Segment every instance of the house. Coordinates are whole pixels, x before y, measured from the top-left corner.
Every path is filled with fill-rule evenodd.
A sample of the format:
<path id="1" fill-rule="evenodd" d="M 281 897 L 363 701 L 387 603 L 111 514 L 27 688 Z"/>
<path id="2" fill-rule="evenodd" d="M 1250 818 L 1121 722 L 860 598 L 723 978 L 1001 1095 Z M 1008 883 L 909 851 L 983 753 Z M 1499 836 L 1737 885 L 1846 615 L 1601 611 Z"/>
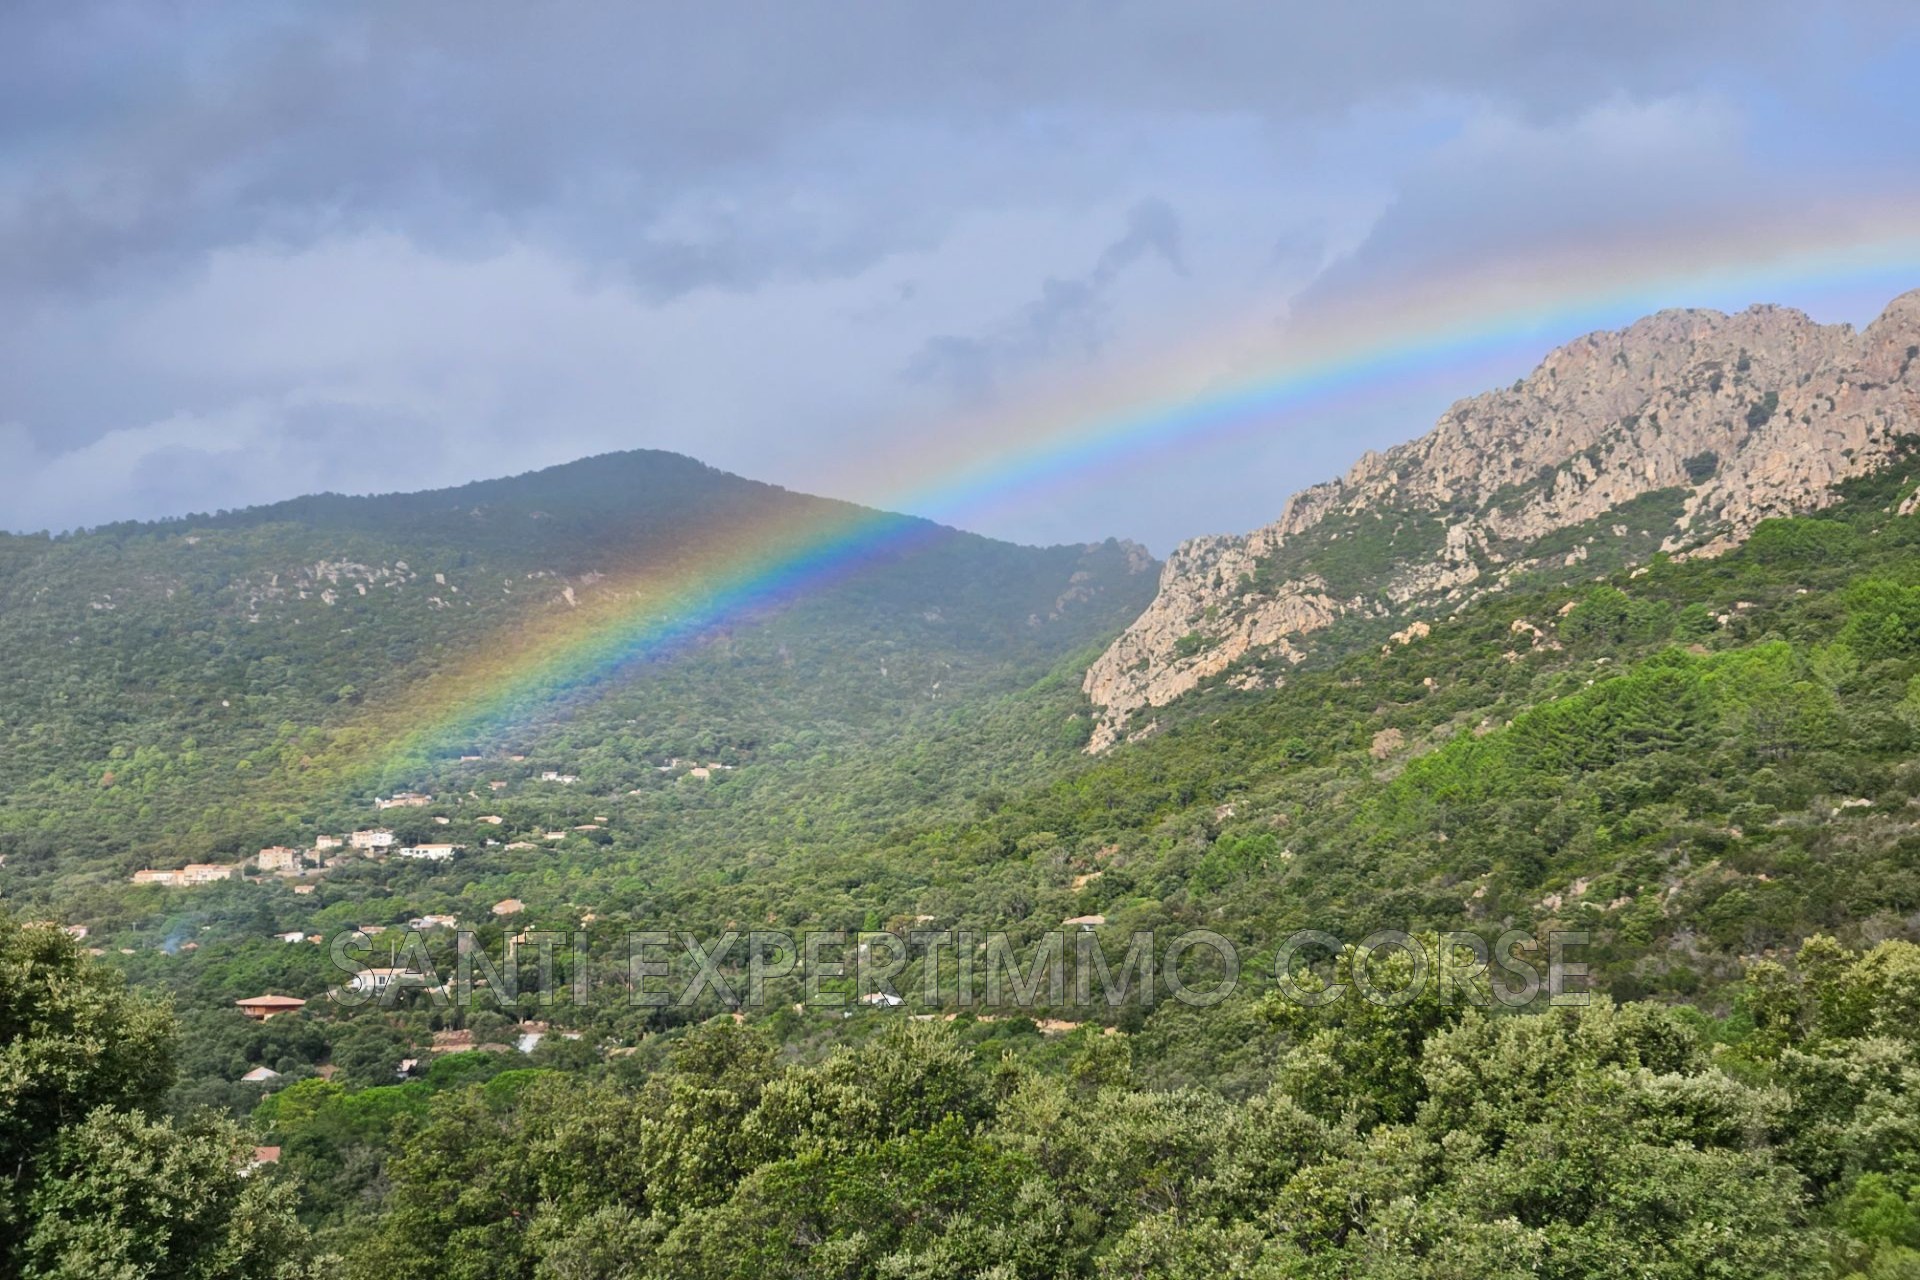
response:
<path id="1" fill-rule="evenodd" d="M 245 1083 L 266 1083 L 280 1078 L 281 1073 L 265 1066 L 258 1066 L 241 1077 L 241 1081 Z"/>
<path id="2" fill-rule="evenodd" d="M 171 886 L 181 886 L 186 883 L 183 872 L 176 870 L 165 870 L 143 869 L 135 872 L 131 878 L 133 884 L 153 884 Z"/>
<path id="3" fill-rule="evenodd" d="M 431 802 L 432 796 L 411 791 L 403 791 L 386 798 L 375 798 L 376 809 L 381 810 L 393 808 L 415 808 L 424 807 Z"/>
<path id="4" fill-rule="evenodd" d="M 317 853 L 342 847 L 345 842 L 341 836 L 321 834 L 314 839 L 313 848 Z"/>
<path id="5" fill-rule="evenodd" d="M 471 1050 L 474 1044 L 472 1030 L 460 1029 L 434 1032 L 432 1036 L 431 1051 L 435 1053 L 460 1052 Z"/>
<path id="6" fill-rule="evenodd" d="M 504 821 L 503 817 L 499 815 L 482 815 L 476 819 L 477 822 L 497 826 L 502 825 Z"/>
<path id="7" fill-rule="evenodd" d="M 214 864 L 190 864 L 181 871 L 184 883 L 190 885 L 199 885 L 238 877 L 241 869 L 236 865 Z"/>
<path id="8" fill-rule="evenodd" d="M 271 846 L 260 850 L 256 857 L 257 866 L 262 872 L 271 871 L 296 871 L 302 866 L 303 856 L 299 850 L 283 846 Z"/>
<path id="9" fill-rule="evenodd" d="M 871 1006 L 886 1008 L 898 1007 L 905 1004 L 904 998 L 891 993 L 875 991 L 867 993 L 859 997 L 859 1003 Z"/>
<path id="10" fill-rule="evenodd" d="M 1096 913 L 1069 918 L 1063 921 L 1063 927 L 1077 927 L 1083 929 L 1093 929 L 1103 926 L 1107 923 L 1105 916 Z"/>
<path id="11" fill-rule="evenodd" d="M 498 792 L 505 790 L 509 784 L 506 780 L 490 780 L 488 784 L 491 791 Z"/>
<path id="12" fill-rule="evenodd" d="M 85 940 L 89 934 L 89 926 L 76 924 L 61 927 L 63 932 L 76 940 Z"/>
<path id="13" fill-rule="evenodd" d="M 288 944 L 300 943 L 306 940 L 307 935 L 301 931 L 291 931 L 276 935 L 279 941 Z"/>
<path id="14" fill-rule="evenodd" d="M 397 1077 L 404 1079 L 409 1078 L 419 1065 L 419 1058 L 406 1058 L 401 1060 L 396 1071 Z"/>
<path id="15" fill-rule="evenodd" d="M 437 825 L 450 825 L 452 818 L 442 815 L 435 815 L 431 820 Z"/>
<path id="16" fill-rule="evenodd" d="M 508 898 L 496 903 L 492 908 L 493 914 L 501 917 L 518 914 L 525 910 L 524 903 L 516 898 Z"/>
<path id="17" fill-rule="evenodd" d="M 403 847 L 398 852 L 400 857 L 419 860 L 443 861 L 453 858 L 459 846 L 443 843 L 430 843 Z"/>
<path id="18" fill-rule="evenodd" d="M 292 890 L 294 894 L 301 895 L 307 895 L 313 893 L 316 889 L 318 885 L 311 883 L 293 885 Z"/>
<path id="19" fill-rule="evenodd" d="M 451 914 L 427 914 L 408 920 L 408 928 L 415 931 L 425 931 L 437 928 L 453 930 L 458 928 L 457 918 Z"/>
<path id="20" fill-rule="evenodd" d="M 514 841 L 505 845 L 505 848 L 510 851 L 532 849 L 539 847 L 535 843 L 527 841 Z"/>
<path id="21" fill-rule="evenodd" d="M 711 776 L 711 768 L 704 766 L 696 766 L 688 771 L 686 776 L 700 780 L 708 780 Z"/>
<path id="22" fill-rule="evenodd" d="M 278 1014 L 290 1012 L 304 1007 L 306 1001 L 298 998 L 269 994 L 239 1000 L 235 1002 L 245 1015 L 251 1019 L 264 1021 Z"/>
<path id="23" fill-rule="evenodd" d="M 278 1146 L 255 1146 L 253 1150 L 252 1158 L 238 1170 L 239 1176 L 247 1177 L 262 1166 L 279 1163 L 282 1148 Z"/>
<path id="24" fill-rule="evenodd" d="M 555 782 L 564 785 L 570 785 L 580 781 L 577 775 L 567 774 L 556 771 L 549 770 L 541 772 L 541 781 Z"/>
<path id="25" fill-rule="evenodd" d="M 566 838 L 567 833 L 563 830 L 545 832 L 543 838 L 549 841 L 561 840 Z"/>
<path id="26" fill-rule="evenodd" d="M 383 829 L 367 829 L 353 832 L 349 838 L 352 848 L 368 851 L 390 848 L 395 842 L 396 838 L 392 831 Z"/>
<path id="27" fill-rule="evenodd" d="M 417 971 L 405 968 L 382 967 L 365 969 L 355 974 L 346 986 L 348 990 L 363 994 L 378 994 L 392 987 L 425 982 L 425 976 Z"/>

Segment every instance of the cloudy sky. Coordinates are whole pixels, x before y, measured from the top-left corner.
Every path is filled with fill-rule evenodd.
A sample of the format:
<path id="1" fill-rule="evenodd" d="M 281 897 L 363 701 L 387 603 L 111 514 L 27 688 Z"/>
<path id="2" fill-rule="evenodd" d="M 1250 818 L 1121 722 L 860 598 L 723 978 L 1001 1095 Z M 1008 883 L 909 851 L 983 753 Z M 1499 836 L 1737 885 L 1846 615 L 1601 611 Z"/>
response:
<path id="1" fill-rule="evenodd" d="M 1661 274 L 1677 245 L 1729 243 L 1752 218 L 1790 223 L 1810 201 L 1904 202 L 1920 167 L 1920 8 L 1907 1 L 1816 6 L 1760 0 L 1475 1 L 1313 6 L 1216 0 L 934 4 L 795 0 L 698 6 L 617 3 L 183 4 L 7 4 L 0 27 L 0 466 L 10 475 L 0 525 L 26 530 L 239 506 L 321 489 L 364 493 L 454 483 L 636 446 L 668 448 L 790 487 L 910 506 L 929 484 L 914 457 L 962 458 L 990 477 L 1017 430 L 1099 403 L 1163 351 L 1184 352 L 1155 394 L 1173 397 L 1280 359 L 1323 309 L 1365 293 L 1384 314 L 1408 281 L 1467 280 L 1522 260 L 1547 273 L 1592 245 L 1629 260 L 1644 245 L 1649 303 L 1793 302 L 1823 319 L 1863 322 L 1910 279 L 1898 267 L 1773 282 L 1762 300 L 1737 261 L 1713 288 Z M 1262 524 L 1293 489 L 1344 468 L 1363 449 L 1418 435 L 1449 400 L 1525 370 L 1573 322 L 1548 306 L 1537 328 L 1439 372 L 1355 400 L 1184 435 L 1025 487 L 1010 480 L 961 519 L 994 534 L 1045 541 L 1131 535 L 1164 552 L 1180 537 Z"/>

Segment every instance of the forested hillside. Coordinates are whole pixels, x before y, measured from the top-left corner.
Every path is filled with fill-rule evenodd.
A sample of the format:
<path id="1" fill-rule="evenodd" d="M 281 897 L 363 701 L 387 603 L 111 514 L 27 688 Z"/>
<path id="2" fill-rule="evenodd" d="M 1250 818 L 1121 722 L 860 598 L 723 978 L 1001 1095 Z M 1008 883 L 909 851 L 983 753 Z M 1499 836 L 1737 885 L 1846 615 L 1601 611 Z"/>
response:
<path id="1" fill-rule="evenodd" d="M 654 767 L 675 757 L 800 769 L 832 768 L 856 748 L 912 753 L 959 712 L 1030 684 L 1066 655 L 1106 639 L 1151 596 L 1153 561 L 1131 545 L 1027 549 L 895 516 L 877 563 L 754 616 L 734 616 L 661 655 L 642 655 L 555 705 L 533 704 L 472 740 L 389 750 L 443 711 L 437 683 L 510 639 L 564 631 L 583 613 L 618 614 L 633 575 L 698 557 L 741 527 L 781 532 L 843 517 L 856 509 L 726 475 L 674 454 L 626 453 L 441 492 L 363 498 L 324 496 L 241 512 L 110 527 L 59 538 L 0 538 L 0 643 L 12 656 L 0 679 L 0 892 L 45 902 L 65 877 L 121 879 L 134 868 L 231 857 L 370 820 L 375 795 L 402 789 L 463 792 L 492 779 L 514 784 L 500 804 L 549 802 L 522 785 L 549 769 L 579 776 L 596 812 L 617 797 L 640 823 L 674 793 Z M 1048 737 L 1085 736 L 1063 706 Z M 627 797 L 644 784 L 664 795 Z"/>
<path id="2" fill-rule="evenodd" d="M 1907 1275 L 1920 1247 L 1914 995 L 1920 925 L 1920 517 L 1906 515 L 1920 466 L 1908 449 L 1812 517 L 1767 520 L 1736 550 L 1491 596 L 1422 628 L 1343 631 L 1276 690 L 1203 684 L 1145 740 L 1090 759 L 1079 671 L 1151 585 L 1123 546 L 1030 553 L 958 537 L 931 545 L 938 575 L 907 560 L 615 679 L 559 716 L 380 781 L 433 794 L 422 807 L 375 812 L 368 794 L 248 810 L 236 755 L 280 780 L 302 776 L 291 742 L 332 725 L 338 703 L 298 693 L 346 682 L 374 697 L 439 643 L 394 622 L 396 671 L 363 660 L 257 692 L 250 737 L 219 738 L 225 681 L 273 670 L 272 653 L 139 686 L 134 601 L 73 614 L 126 648 L 121 682 L 94 693 L 83 667 L 10 729 L 53 763 L 9 794 L 6 887 L 14 915 L 85 927 L 98 958 L 176 1005 L 178 1079 L 118 1107 L 222 1141 L 209 1106 L 281 1151 L 274 1175 L 317 1250 L 368 1276 L 998 1276 Z M 1175 1000 L 1161 965 L 1155 995 L 1111 1005 L 1045 989 L 1014 1006 L 978 1004 L 951 966 L 894 1002 L 820 1004 L 792 969 L 748 1001 L 743 948 L 716 961 L 726 986 L 666 1007 L 634 1001 L 630 931 L 842 930 L 848 968 L 863 930 L 925 954 L 915 929 L 999 933 L 1024 963 L 1068 922 L 1116 964 L 1135 932 L 1151 931 L 1156 963 L 1180 934 L 1203 927 L 1234 945 L 1240 977 L 1217 1004 Z M 1586 1005 L 1509 1007 L 1442 984 L 1403 1002 L 1303 1005 L 1276 986 L 1276 948 L 1304 928 L 1353 944 L 1378 928 L 1414 933 L 1437 965 L 1444 933 L 1578 933 Z M 584 933 L 585 953 L 561 950 L 558 999 L 334 1001 L 333 942 L 367 928 L 358 957 L 454 973 L 456 935 L 425 916 L 455 919 L 494 958 L 532 927 Z M 301 882 L 260 874 L 189 889 L 125 885 L 126 869 L 174 839 L 228 852 L 379 822 L 405 841 L 458 843 L 447 862 L 350 855 Z M 45 544 L 11 575 L 13 599 L 63 559 L 125 584 L 167 538 L 292 538 L 318 526 L 243 516 Z M 79 1157 L 33 1155 L 16 1193 L 32 1206 L 62 1204 Z M 159 755 L 81 726 L 151 733 L 161 705 L 208 738 Z M 298 600 L 205 622 L 221 643 L 333 606 Z M 266 992 L 310 999 L 299 1011 L 249 1022 L 232 1002 Z M 1297 980 L 1350 983 L 1352 951 Z M 50 1259 L 64 1237 L 46 1225 L 30 1247 Z M 287 739 L 267 719 L 314 707 Z M 220 761 L 217 774 L 185 768 L 187 749 Z M 42 927 L 28 947 L 74 947 Z"/>

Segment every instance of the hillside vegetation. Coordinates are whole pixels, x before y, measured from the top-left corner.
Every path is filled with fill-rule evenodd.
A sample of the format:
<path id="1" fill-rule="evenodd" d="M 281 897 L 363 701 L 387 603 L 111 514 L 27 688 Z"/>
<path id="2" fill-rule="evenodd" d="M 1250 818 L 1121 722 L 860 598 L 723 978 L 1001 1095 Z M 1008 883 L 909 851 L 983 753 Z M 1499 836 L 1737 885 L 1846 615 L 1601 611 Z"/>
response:
<path id="1" fill-rule="evenodd" d="M 86 926 L 99 963 L 172 995 L 179 1069 L 165 1087 L 113 1105 L 142 1122 L 211 1125 L 204 1107 L 283 1149 L 274 1182 L 351 1274 L 456 1276 L 1889 1276 L 1920 1267 L 1920 523 L 1913 460 L 1850 482 L 1818 515 L 1761 522 L 1744 546 L 1574 584 L 1523 584 L 1397 637 L 1332 628 L 1279 690 L 1201 685 L 1144 740 L 1087 758 L 1080 671 L 1152 590 L 1120 545 L 1033 552 L 960 537 L 609 682 L 511 737 L 406 761 L 380 783 L 435 797 L 422 808 L 375 813 L 368 793 L 249 805 L 236 774 L 300 779 L 302 741 L 350 723 L 338 681 L 376 698 L 447 657 L 446 608 L 381 613 L 396 661 L 314 640 L 317 674 L 295 663 L 280 685 L 271 643 L 237 666 L 161 662 L 136 679 L 144 637 L 166 649 L 165 590 L 94 610 L 105 580 L 5 622 L 45 665 L 31 713 L 7 723 L 39 764 L 11 763 L 1 870 L 15 916 Z M 1044 992 L 1020 1008 L 969 1006 L 947 968 L 931 991 L 903 986 L 904 1006 L 823 1007 L 805 1000 L 798 973 L 766 997 L 651 1007 L 627 999 L 628 930 L 1002 932 L 1026 960 L 1082 919 L 1115 964 L 1134 932 L 1210 929 L 1238 949 L 1239 980 L 1203 1008 L 1165 987 L 1114 1008 Z M 1404 930 L 1438 965 L 1461 937 L 1579 932 L 1587 1002 L 1513 1009 L 1461 987 L 1306 1008 L 1275 986 L 1275 949 L 1294 931 Z M 526 994 L 462 1009 L 417 993 L 356 1007 L 329 999 L 331 950 L 274 935 L 373 936 L 375 964 L 407 940 L 441 976 L 456 967 L 453 935 L 406 922 L 451 914 L 494 956 L 535 925 L 588 934 L 559 972 L 594 998 Z M 179 861 L 383 821 L 404 838 L 466 847 L 446 863 L 353 856 L 304 896 L 276 876 L 185 889 L 130 887 L 129 867 L 164 851 Z M 15 556 L 6 589 L 17 603 L 85 564 L 121 583 L 157 570 L 172 538 L 320 539 L 314 525 L 249 517 L 109 531 Z M 322 634 L 299 620 L 335 605 L 210 611 L 211 651 Z M 54 687 L 61 625 L 128 664 L 66 666 Z M 297 1013 L 248 1022 L 231 1002 L 264 990 L 311 998 Z M 35 1153 L 16 1178 L 16 1200 L 67 1175 Z M 1320 957 L 1301 982 L 1352 983 L 1356 956 Z M 1 1052 L 38 1033 L 0 1018 Z"/>

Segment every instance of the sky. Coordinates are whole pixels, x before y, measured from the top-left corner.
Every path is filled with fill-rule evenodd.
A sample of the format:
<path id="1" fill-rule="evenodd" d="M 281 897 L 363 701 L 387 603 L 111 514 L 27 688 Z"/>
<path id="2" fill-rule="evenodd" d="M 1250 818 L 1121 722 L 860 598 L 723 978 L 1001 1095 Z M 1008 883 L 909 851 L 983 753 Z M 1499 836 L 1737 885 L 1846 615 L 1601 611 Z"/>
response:
<path id="1" fill-rule="evenodd" d="M 1822 320 L 1863 323 L 1920 276 L 1904 264 L 1773 274 L 1734 255 L 1710 281 L 1673 266 L 1870 207 L 1883 227 L 1920 207 L 1920 5 L 1886 2 L 1460 0 L 1347 5 L 1107 0 L 949 5 L 800 0 L 709 6 L 549 3 L 75 3 L 0 7 L 0 472 L 0 527 L 27 531 L 231 508 L 317 491 L 380 492 L 454 484 L 632 447 L 666 448 L 785 487 L 925 512 L 1021 542 L 1136 538 L 1162 554 L 1186 536 L 1251 529 L 1276 517 L 1289 493 L 1428 428 L 1450 401 L 1516 377 L 1595 318 L 1571 304 L 1575 262 L 1602 262 L 1638 284 L 1612 306 L 1796 304 Z M 1163 431 L 1042 480 L 1006 461 L 1036 432 L 1091 429 L 1140 402 L 1170 405 L 1283 363 L 1336 316 L 1391 328 L 1398 313 L 1457 297 L 1454 327 L 1472 327 L 1481 283 L 1520 274 L 1539 317 L 1437 366 L 1248 420 Z M 988 477 L 961 510 L 921 504 L 948 468 Z"/>

